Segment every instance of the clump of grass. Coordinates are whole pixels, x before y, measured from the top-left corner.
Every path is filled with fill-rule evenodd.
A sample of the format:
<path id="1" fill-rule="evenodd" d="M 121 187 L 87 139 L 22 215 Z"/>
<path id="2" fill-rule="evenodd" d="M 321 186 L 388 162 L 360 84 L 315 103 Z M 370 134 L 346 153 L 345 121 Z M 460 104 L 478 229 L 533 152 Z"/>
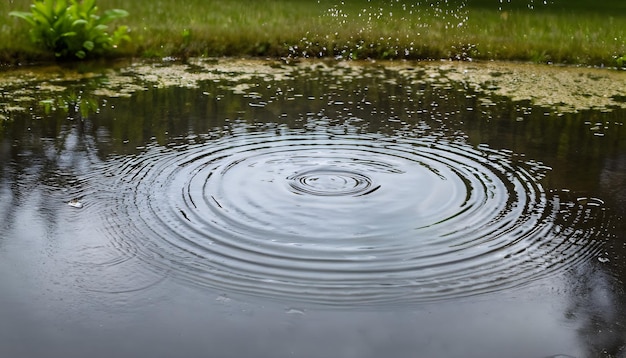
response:
<path id="1" fill-rule="evenodd" d="M 626 49 L 625 35 L 626 17 L 616 17 L 600 13 L 590 13 L 539 11 L 523 10 L 495 13 L 484 10 L 476 10 L 473 17 L 476 21 L 469 24 L 467 33 L 470 40 L 480 44 L 481 57 L 493 59 L 517 59 L 526 61 L 615 66 L 614 56 Z"/>
<path id="2" fill-rule="evenodd" d="M 355 0 L 343 3 L 337 0 L 301 1 L 279 0 L 233 0 L 222 2 L 199 0 L 138 0 L 130 2 L 121 0 L 98 0 L 102 7 L 111 8 L 123 7 L 133 15 L 124 20 L 132 30 L 133 43 L 121 51 L 121 55 L 146 57 L 229 56 L 299 57 L 330 57 L 348 59 L 482 59 L 512 60 L 616 66 L 626 51 L 626 11 L 612 11 L 616 9 L 626 10 L 626 3 L 621 0 L 607 0 L 593 8 L 585 0 L 558 0 L 530 9 L 525 1 L 504 7 L 493 1 L 481 0 L 465 1 L 466 5 L 458 5 L 452 0 L 403 2 L 375 0 Z M 42 55 L 25 46 L 24 27 L 8 18 L 0 18 L 0 61 L 12 62 L 14 58 L 38 59 Z M 28 4 L 29 0 L 13 0 L 11 7 L 5 2 L 0 2 L 0 14 Z"/>
<path id="3" fill-rule="evenodd" d="M 24 20 L 30 25 L 29 33 L 32 42 L 46 50 L 52 51 L 57 58 L 73 58 L 84 59 L 89 54 L 101 54 L 114 48 L 123 40 L 130 41 L 126 26 L 120 26 L 110 35 L 107 31 L 109 22 L 128 15 L 127 11 L 119 9 L 107 10 L 102 16 L 98 15 L 98 9 L 94 0 L 85 0 L 80 2 L 76 0 L 36 0 L 31 6 L 31 12 L 13 11 L 8 14 Z"/>

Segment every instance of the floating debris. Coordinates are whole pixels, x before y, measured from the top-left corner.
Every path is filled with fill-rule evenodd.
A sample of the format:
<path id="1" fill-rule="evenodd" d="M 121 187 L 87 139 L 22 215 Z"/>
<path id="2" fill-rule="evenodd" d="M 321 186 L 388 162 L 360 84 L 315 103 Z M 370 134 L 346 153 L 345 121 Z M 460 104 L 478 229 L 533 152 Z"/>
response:
<path id="1" fill-rule="evenodd" d="M 82 208 L 83 206 L 83 204 L 77 199 L 73 199 L 68 202 L 69 207 L 70 206 L 76 208 Z"/>
<path id="2" fill-rule="evenodd" d="M 290 315 L 297 315 L 304 316 L 305 314 L 305 310 L 301 309 L 293 308 L 288 308 L 287 310 L 286 308 L 286 313 Z"/>
<path id="3" fill-rule="evenodd" d="M 340 75 L 349 68 L 348 77 L 354 77 L 372 63 L 357 61 L 339 61 L 330 66 L 325 61 L 301 60 L 288 66 L 278 61 L 258 60 L 233 60 L 221 61 L 213 59 L 192 58 L 185 64 L 143 62 L 85 73 L 80 73 L 56 66 L 12 70 L 0 76 L 0 89 L 12 91 L 12 99 L 1 99 L 0 106 L 25 111 L 31 106 L 28 102 L 34 101 L 33 93 L 37 93 L 39 97 L 57 98 L 63 90 L 72 88 L 73 84 L 88 80 L 95 86 L 88 93 L 93 96 L 106 98 L 125 97 L 154 88 L 180 87 L 185 88 L 198 88 L 203 81 L 227 81 L 229 89 L 236 94 L 249 93 L 259 82 L 284 80 L 305 69 L 326 69 L 330 73 Z M 626 108 L 626 102 L 621 90 L 626 82 L 626 73 L 607 69 L 566 66 L 553 66 L 505 62 L 467 62 L 445 61 L 415 62 L 393 62 L 377 61 L 375 66 L 383 66 L 387 69 L 396 71 L 415 84 L 426 83 L 449 89 L 453 83 L 461 83 L 479 93 L 503 96 L 515 101 L 530 101 L 535 105 L 553 109 L 561 113 L 575 113 L 583 110 L 594 109 L 609 111 L 618 108 Z"/>
<path id="4" fill-rule="evenodd" d="M 225 295 L 220 295 L 214 300 L 221 303 L 228 303 L 232 301 L 233 300 Z"/>

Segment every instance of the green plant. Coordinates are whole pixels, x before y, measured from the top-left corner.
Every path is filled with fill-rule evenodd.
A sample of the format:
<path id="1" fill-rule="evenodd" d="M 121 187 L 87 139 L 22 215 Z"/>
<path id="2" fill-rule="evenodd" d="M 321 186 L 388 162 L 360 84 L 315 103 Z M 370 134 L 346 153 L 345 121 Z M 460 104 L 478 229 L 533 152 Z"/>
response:
<path id="1" fill-rule="evenodd" d="M 191 37 L 191 30 L 186 28 L 182 30 L 182 33 L 183 43 L 186 48 L 190 43 Z"/>
<path id="2" fill-rule="evenodd" d="M 8 14 L 22 19 L 31 25 L 30 34 L 31 40 L 36 44 L 54 52 L 55 56 L 59 58 L 73 58 L 84 59 L 89 54 L 98 55 L 117 47 L 122 41 L 130 41 L 127 26 L 118 26 L 112 34 L 108 33 L 108 23 L 114 20 L 128 15 L 127 11 L 120 9 L 106 10 L 102 16 L 97 15 L 98 9 L 94 0 L 40 0 L 36 0 L 31 6 L 31 12 L 12 11 Z"/>

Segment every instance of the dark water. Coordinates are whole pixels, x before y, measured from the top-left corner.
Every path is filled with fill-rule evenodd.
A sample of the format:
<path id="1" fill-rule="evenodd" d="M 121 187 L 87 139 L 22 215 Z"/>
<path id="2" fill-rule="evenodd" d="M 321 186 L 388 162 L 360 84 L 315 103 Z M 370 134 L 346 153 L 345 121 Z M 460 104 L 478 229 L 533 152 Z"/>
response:
<path id="1" fill-rule="evenodd" d="M 605 113 L 589 111 L 563 115 L 496 97 L 486 101 L 460 84 L 447 86 L 411 85 L 395 72 L 372 66 L 354 73 L 348 66 L 331 70 L 322 66 L 285 79 L 250 78 L 248 90 L 234 92 L 229 81 L 206 81 L 197 89 L 170 88 L 141 91 L 128 98 L 91 97 L 91 111 L 35 109 L 4 123 L 0 135 L 0 351 L 4 357 L 130 357 L 382 357 L 479 357 L 626 356 L 624 296 L 626 238 L 622 219 L 626 213 L 626 136 L 623 109 Z M 589 122 L 604 124 L 602 133 L 589 130 Z M 75 89 L 87 91 L 89 84 L 75 83 Z"/>

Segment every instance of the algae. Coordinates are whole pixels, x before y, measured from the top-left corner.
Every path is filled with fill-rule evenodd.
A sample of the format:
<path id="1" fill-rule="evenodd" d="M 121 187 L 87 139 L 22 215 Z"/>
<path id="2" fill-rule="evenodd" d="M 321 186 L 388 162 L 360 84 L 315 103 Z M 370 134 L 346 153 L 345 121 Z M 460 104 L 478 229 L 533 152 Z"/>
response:
<path id="1" fill-rule="evenodd" d="M 391 71 L 415 86 L 426 84 L 448 88 L 456 84 L 482 95 L 480 102 L 486 106 L 495 105 L 490 96 L 504 97 L 514 101 L 529 101 L 532 105 L 548 108 L 559 113 L 574 112 L 590 109 L 608 111 L 618 108 L 626 108 L 623 91 L 626 86 L 626 72 L 608 69 L 539 65 L 523 63 L 495 62 L 466 62 L 444 61 L 412 62 L 300 60 L 296 61 L 241 59 L 206 59 L 196 58 L 183 62 L 141 62 L 88 71 L 80 71 L 55 65 L 40 67 L 21 68 L 0 73 L 0 119 L 8 120 L 12 113 L 31 110 L 41 101 L 56 98 L 56 102 L 63 102 L 67 92 L 79 92 L 82 97 L 92 96 L 99 100 L 115 97 L 130 97 L 135 93 L 153 88 L 181 87 L 188 88 L 198 88 L 203 81 L 213 81 L 236 94 L 254 95 L 256 86 L 267 81 L 279 81 L 297 76 L 303 72 L 315 70 L 336 77 L 338 82 L 350 81 L 363 76 L 378 76 L 381 80 L 395 83 L 398 79 L 388 76 L 385 71 Z M 374 67 L 382 71 L 366 71 Z"/>

